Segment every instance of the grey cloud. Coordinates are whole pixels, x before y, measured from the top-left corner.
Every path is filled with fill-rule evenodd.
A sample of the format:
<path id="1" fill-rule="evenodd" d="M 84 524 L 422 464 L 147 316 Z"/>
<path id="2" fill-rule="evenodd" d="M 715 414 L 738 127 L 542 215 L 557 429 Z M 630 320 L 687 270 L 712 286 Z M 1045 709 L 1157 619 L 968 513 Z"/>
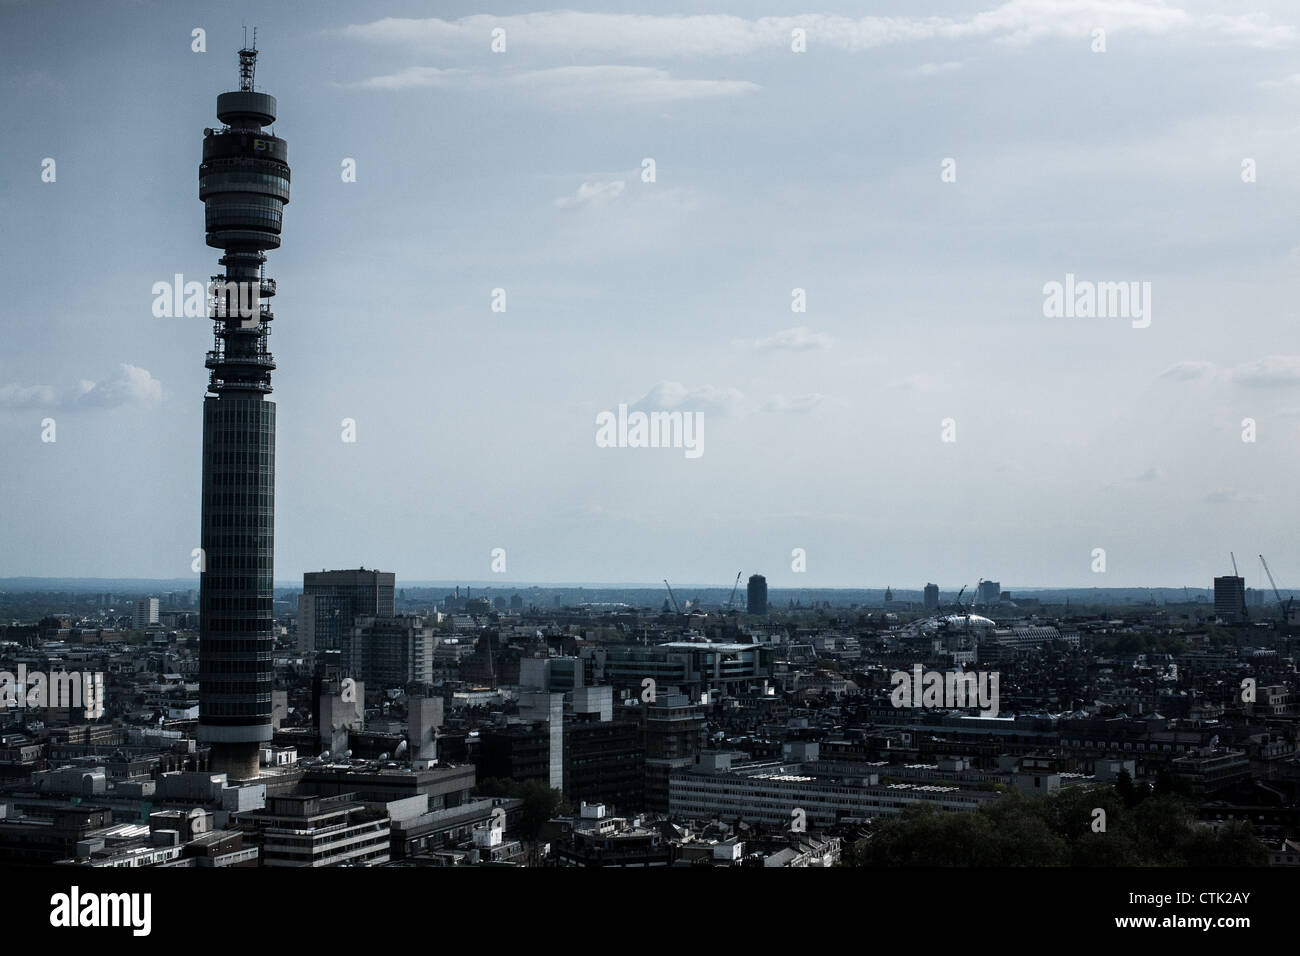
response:
<path id="1" fill-rule="evenodd" d="M 1300 356 L 1274 355 L 1235 366 L 1229 373 L 1230 380 L 1237 384 L 1254 387 L 1290 386 L 1300 384 Z"/>
<path id="2" fill-rule="evenodd" d="M 634 410 L 661 410 L 680 409 L 694 411 L 707 411 L 729 415 L 737 412 L 743 399 L 743 394 L 734 388 L 725 388 L 711 385 L 689 388 L 679 382 L 665 380 L 655 385 L 640 399 L 628 406 Z"/>

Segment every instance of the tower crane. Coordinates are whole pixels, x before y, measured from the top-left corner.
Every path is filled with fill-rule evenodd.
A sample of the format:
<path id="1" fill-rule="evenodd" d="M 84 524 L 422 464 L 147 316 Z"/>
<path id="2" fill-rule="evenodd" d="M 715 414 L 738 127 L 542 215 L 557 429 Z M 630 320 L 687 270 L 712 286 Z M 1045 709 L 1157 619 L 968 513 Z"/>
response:
<path id="1" fill-rule="evenodd" d="M 734 607 L 734 598 L 743 572 L 738 571 L 727 606 L 730 608 Z"/>
<path id="2" fill-rule="evenodd" d="M 682 613 L 681 609 L 669 584 L 666 578 L 664 582 L 667 588 L 669 596 L 672 601 L 674 608 L 678 614 Z"/>
<path id="3" fill-rule="evenodd" d="M 1284 605 L 1282 598 L 1269 569 L 1263 555 L 1260 553 L 1259 558 L 1268 578 L 1276 598 L 1282 618 L 1283 624 L 1287 624 L 1289 608 L 1294 598 L 1289 599 Z"/>

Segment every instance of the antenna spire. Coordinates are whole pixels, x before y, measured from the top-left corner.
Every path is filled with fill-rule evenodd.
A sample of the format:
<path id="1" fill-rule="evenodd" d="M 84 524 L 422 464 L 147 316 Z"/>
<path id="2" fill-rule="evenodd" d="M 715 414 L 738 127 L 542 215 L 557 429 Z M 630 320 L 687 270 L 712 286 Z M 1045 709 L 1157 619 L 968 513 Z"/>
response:
<path id="1" fill-rule="evenodd" d="M 240 49 L 238 53 L 240 62 L 240 92 L 250 92 L 254 90 L 254 79 L 257 54 L 256 41 L 256 26 L 253 32 L 253 40 L 251 48 L 248 43 L 247 27 L 244 27 L 244 47 Z"/>

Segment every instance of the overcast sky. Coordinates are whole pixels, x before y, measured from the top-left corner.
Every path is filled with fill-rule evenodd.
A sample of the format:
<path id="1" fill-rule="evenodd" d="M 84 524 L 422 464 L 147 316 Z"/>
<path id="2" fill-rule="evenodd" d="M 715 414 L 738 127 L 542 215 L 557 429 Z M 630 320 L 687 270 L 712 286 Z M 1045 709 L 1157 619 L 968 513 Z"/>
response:
<path id="1" fill-rule="evenodd" d="M 1207 586 L 1236 553 L 1250 586 L 1264 586 L 1256 554 L 1263 551 L 1283 585 L 1300 585 L 1300 361 L 1295 292 L 1300 274 L 1300 11 L 1291 3 L 1112 0 L 929 0 L 813 6 L 748 2 L 680 2 L 671 17 L 642 2 L 548 10 L 512 3 L 306 3 L 195 5 L 178 2 L 0 3 L 6 138 L 0 150 L 0 259 L 6 303 L 0 352 L 0 575 L 183 577 L 198 539 L 205 319 L 153 317 L 153 283 L 213 274 L 219 252 L 205 247 L 197 181 L 203 127 L 216 125 L 215 96 L 236 86 L 241 20 L 259 28 L 258 88 L 276 95 L 294 179 L 281 247 L 266 266 L 279 283 L 271 342 L 278 418 L 276 580 L 327 567 L 379 566 L 405 579 L 730 583 L 738 570 L 764 572 L 773 586 L 960 586 L 985 576 L 1015 586 Z M 596 447 L 596 416 L 619 407 L 703 412 L 703 450 Z M 1122 317 L 1044 317 L 1045 283 L 1150 282 L 1149 327 Z M 506 549 L 506 573 L 491 574 L 492 549 Z M 806 550 L 806 573 L 791 570 L 793 548 Z M 191 51 L 193 29 L 206 30 L 206 53 Z M 342 419 L 356 420 L 356 443 L 342 441 Z M 56 420 L 56 442 L 41 441 L 44 418 Z"/>

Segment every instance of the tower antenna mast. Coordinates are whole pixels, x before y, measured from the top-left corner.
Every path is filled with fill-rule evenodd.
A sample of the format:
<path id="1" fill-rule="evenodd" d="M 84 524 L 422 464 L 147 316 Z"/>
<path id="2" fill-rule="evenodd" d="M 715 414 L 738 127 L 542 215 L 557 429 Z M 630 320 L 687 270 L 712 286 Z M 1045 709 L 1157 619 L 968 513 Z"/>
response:
<path id="1" fill-rule="evenodd" d="M 239 50 L 240 70 L 240 92 L 252 92 L 254 88 L 254 80 L 257 54 L 256 41 L 256 26 L 253 32 L 253 42 L 251 48 L 248 44 L 247 37 L 247 28 L 244 27 L 244 47 Z"/>

